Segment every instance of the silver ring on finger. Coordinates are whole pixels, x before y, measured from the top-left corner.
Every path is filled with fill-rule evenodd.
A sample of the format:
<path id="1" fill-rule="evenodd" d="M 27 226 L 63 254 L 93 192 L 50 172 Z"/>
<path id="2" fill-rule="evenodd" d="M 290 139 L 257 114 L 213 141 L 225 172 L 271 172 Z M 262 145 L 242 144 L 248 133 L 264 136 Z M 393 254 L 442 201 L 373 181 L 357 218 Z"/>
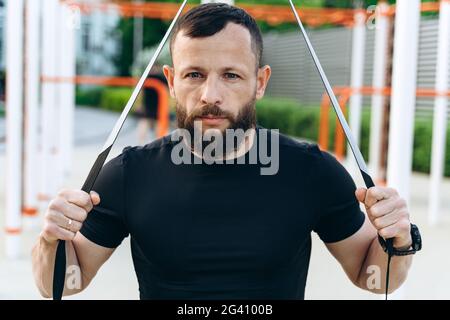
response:
<path id="1" fill-rule="evenodd" d="M 73 225 L 73 220 L 69 218 L 68 217 L 67 225 L 66 229 L 70 231 L 71 229 L 72 223 Z"/>

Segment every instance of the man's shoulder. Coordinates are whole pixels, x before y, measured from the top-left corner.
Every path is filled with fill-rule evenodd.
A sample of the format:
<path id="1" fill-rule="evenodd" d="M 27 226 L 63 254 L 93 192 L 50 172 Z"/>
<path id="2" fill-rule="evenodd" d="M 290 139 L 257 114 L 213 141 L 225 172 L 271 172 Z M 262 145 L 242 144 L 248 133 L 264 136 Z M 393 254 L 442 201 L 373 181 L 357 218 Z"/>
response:
<path id="1" fill-rule="evenodd" d="M 163 152 L 170 147 L 171 142 L 170 134 L 156 139 L 147 144 L 143 145 L 133 146 L 128 146 L 124 148 L 120 156 L 127 160 L 140 158 L 144 156 L 147 157 L 153 154 L 157 155 L 159 153 Z"/>
<path id="2" fill-rule="evenodd" d="M 323 153 L 319 147 L 316 143 L 289 136 L 285 134 L 281 133 L 277 130 L 271 129 L 266 129 L 270 131 L 272 138 L 277 136 L 279 143 L 280 151 L 285 152 L 290 152 L 315 158 L 323 158 Z M 264 129 L 266 128 L 262 128 L 260 129 Z"/>

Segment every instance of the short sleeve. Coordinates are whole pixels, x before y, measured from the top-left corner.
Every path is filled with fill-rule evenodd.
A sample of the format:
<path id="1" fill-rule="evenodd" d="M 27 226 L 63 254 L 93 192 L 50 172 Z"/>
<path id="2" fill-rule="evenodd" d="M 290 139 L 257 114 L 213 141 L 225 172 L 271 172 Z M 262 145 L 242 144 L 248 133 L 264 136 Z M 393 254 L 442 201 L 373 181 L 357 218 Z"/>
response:
<path id="1" fill-rule="evenodd" d="M 330 154 L 326 152 L 320 151 L 322 155 L 318 165 L 319 185 L 318 198 L 319 206 L 318 218 L 314 230 L 324 242 L 329 243 L 340 241 L 345 239 L 352 235 L 360 229 L 365 219 L 365 214 L 361 211 L 359 203 L 355 195 L 356 186 L 352 178 L 345 168 Z"/>
<path id="2" fill-rule="evenodd" d="M 99 175 L 97 178 L 92 190 L 97 192 L 100 196 L 101 202 L 90 211 L 80 231 L 87 239 L 101 246 L 109 248 L 115 248 L 120 245 L 123 240 L 129 234 L 125 225 L 125 220 L 124 216 L 125 206 L 124 167 L 125 163 L 124 158 L 125 156 L 124 153 L 111 160 L 103 166 Z"/>

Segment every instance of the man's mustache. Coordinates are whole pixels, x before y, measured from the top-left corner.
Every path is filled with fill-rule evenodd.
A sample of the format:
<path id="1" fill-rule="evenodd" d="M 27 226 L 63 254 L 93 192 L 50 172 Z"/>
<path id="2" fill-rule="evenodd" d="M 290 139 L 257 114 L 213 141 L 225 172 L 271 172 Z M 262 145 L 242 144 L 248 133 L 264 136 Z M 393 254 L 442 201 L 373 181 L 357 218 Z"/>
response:
<path id="1" fill-rule="evenodd" d="M 230 119 L 234 119 L 234 117 L 230 112 L 223 110 L 219 107 L 217 105 L 213 105 L 209 104 L 211 105 L 205 105 L 205 106 L 194 109 L 188 116 L 189 120 L 194 119 L 200 117 L 205 117 L 209 115 L 217 117 L 221 117 Z"/>

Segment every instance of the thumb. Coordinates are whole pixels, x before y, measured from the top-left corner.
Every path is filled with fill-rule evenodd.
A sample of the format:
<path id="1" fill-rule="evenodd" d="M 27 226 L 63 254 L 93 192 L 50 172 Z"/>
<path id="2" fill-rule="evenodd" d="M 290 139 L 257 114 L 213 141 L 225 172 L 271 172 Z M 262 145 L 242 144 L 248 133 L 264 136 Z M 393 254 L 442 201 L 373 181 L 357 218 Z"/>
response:
<path id="1" fill-rule="evenodd" d="M 94 205 L 98 205 L 100 202 L 100 198 L 99 194 L 94 191 L 91 191 L 90 194 L 91 200 L 93 204 Z"/>
<path id="2" fill-rule="evenodd" d="M 355 195 L 358 200 L 359 201 L 363 203 L 364 203 L 366 195 L 367 190 L 368 189 L 360 187 L 362 188 L 358 188 L 355 192 Z"/>

